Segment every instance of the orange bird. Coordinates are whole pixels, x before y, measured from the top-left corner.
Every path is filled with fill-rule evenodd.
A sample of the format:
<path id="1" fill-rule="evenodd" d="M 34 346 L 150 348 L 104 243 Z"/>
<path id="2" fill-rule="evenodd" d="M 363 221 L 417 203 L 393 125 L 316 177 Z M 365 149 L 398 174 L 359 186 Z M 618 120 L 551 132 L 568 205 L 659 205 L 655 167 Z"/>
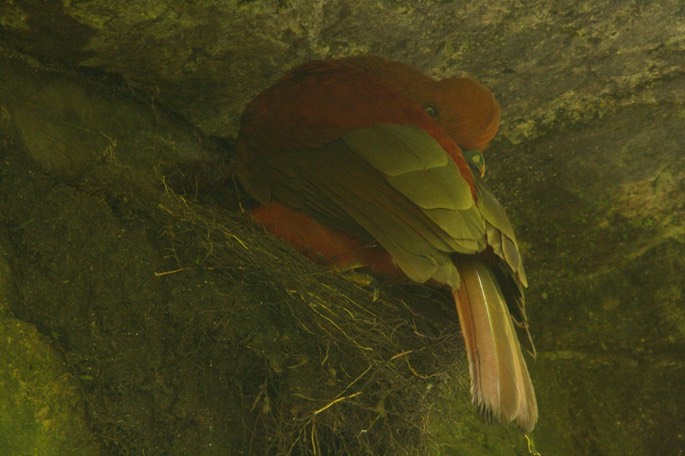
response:
<path id="1" fill-rule="evenodd" d="M 516 333 L 516 325 L 527 329 L 523 290 L 527 283 L 514 232 L 504 210 L 481 179 L 484 167 L 481 153 L 495 135 L 499 124 L 499 106 L 489 89 L 468 78 L 450 78 L 437 81 L 404 64 L 370 56 L 315 61 L 296 67 L 250 102 L 242 116 L 237 144 L 239 181 L 261 205 L 251 212 L 254 219 L 312 259 L 340 267 L 366 267 L 376 274 L 390 276 L 403 274 L 413 281 L 442 284 L 450 288 L 456 304 L 468 357 L 472 398 L 479 410 L 504 422 L 515 422 L 525 433 L 534 429 L 538 414 L 535 393 Z"/>

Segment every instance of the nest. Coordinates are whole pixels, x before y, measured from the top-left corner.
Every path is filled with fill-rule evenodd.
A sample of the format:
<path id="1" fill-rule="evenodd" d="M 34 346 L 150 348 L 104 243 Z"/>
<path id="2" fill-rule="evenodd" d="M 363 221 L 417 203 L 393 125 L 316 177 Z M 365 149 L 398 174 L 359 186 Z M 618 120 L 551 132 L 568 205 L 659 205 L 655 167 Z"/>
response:
<path id="1" fill-rule="evenodd" d="M 57 245 L 44 244 L 45 254 L 65 258 L 60 271 L 44 278 L 27 274 L 22 285 L 39 291 L 41 282 L 72 281 L 78 272 L 81 288 L 91 283 L 97 300 L 57 298 L 59 309 L 35 308 L 42 295 L 34 290 L 14 311 L 23 318 L 34 322 L 62 348 L 70 371 L 80 380 L 89 420 L 110 454 L 166 453 L 316 455 L 343 454 L 424 454 L 447 439 L 463 410 L 471 411 L 456 313 L 448 292 L 416 284 L 383 284 L 359 271 L 332 271 L 312 263 L 250 222 L 240 207 L 240 191 L 230 183 L 219 193 L 196 186 L 214 166 L 183 169 L 156 166 L 157 173 L 140 172 L 133 162 L 127 163 L 112 150 L 86 177 L 59 185 L 80 196 L 68 204 L 97 201 L 96 214 L 84 214 L 79 230 L 89 229 L 91 239 L 106 238 L 116 231 L 126 231 L 125 239 L 140 239 L 118 246 L 122 254 L 102 253 L 103 268 L 84 275 L 66 262 L 80 239 L 64 236 Z M 49 199 L 56 182 L 48 176 L 39 177 L 27 164 L 25 170 L 33 175 L 30 192 Z M 27 225 L 18 232 L 19 242 L 32 245 L 40 235 Z M 16 267 L 33 268 L 30 255 L 16 254 Z M 154 275 L 138 264 L 147 261 Z M 21 186 L 19 179 L 7 185 Z"/>
<path id="2" fill-rule="evenodd" d="M 241 431 L 258 453 L 327 455 L 332 454 L 388 454 L 423 453 L 431 433 L 427 430 L 430 411 L 440 396 L 438 385 L 456 381 L 456 366 L 460 356 L 456 315 L 449 294 L 419 285 L 397 284 L 388 289 L 360 271 L 332 272 L 310 262 L 248 221 L 245 214 L 210 205 L 192 203 L 166 186 L 158 217 L 169 240 L 175 240 L 175 253 L 179 266 L 191 263 L 212 272 L 225 290 L 230 290 L 221 312 L 203 323 L 222 330 L 200 331 L 208 335 L 200 344 L 221 346 L 225 351 L 219 357 L 231 359 L 222 374 L 234 386 L 233 397 L 241 404 L 244 427 Z M 197 252 L 202 252 L 202 260 L 197 262 Z"/>

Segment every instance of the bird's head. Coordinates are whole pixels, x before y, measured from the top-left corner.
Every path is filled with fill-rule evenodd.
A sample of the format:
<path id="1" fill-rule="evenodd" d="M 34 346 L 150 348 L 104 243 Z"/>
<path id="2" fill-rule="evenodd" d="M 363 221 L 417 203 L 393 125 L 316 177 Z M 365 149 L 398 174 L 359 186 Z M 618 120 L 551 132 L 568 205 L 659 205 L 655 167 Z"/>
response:
<path id="1" fill-rule="evenodd" d="M 434 118 L 463 150 L 476 150 L 483 151 L 495 135 L 499 127 L 500 113 L 500 108 L 493 94 L 486 87 L 471 79 L 463 77 L 459 78 L 451 78 L 435 81 L 433 93 L 424 103 L 424 108 L 429 115 Z"/>

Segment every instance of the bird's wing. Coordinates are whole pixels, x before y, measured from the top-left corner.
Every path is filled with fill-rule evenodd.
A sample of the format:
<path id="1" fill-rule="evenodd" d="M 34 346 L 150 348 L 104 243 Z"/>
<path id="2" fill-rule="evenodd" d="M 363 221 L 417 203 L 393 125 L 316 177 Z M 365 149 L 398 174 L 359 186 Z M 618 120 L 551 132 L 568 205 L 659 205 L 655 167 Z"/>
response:
<path id="1" fill-rule="evenodd" d="M 523 289 L 527 286 L 527 278 L 514 231 L 504 209 L 479 176 L 473 176 L 478 192 L 477 206 L 484 218 L 488 245 L 501 261 L 495 262 L 490 265 L 508 305 L 510 311 L 519 327 L 524 329 L 530 344 L 530 349 L 534 354 L 535 350 L 530 337 L 525 309 L 525 302 Z"/>
<path id="2" fill-rule="evenodd" d="M 419 127 L 382 124 L 374 127 L 355 130 L 328 144 L 312 149 L 274 152 L 266 165 L 272 197 L 319 219 L 328 220 L 351 232 L 366 232 L 386 249 L 409 278 L 418 282 L 424 282 L 430 279 L 456 287 L 460 286 L 458 273 L 450 257 L 452 253 L 471 254 L 485 250 L 487 240 L 485 220 L 472 196 L 470 187 L 458 167 L 434 138 Z"/>

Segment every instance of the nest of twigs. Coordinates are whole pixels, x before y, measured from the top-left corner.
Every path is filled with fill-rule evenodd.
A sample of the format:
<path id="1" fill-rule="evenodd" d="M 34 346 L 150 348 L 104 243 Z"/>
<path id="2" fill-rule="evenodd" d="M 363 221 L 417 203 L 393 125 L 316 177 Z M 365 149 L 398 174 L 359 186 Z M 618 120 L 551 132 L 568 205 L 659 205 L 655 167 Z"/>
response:
<path id="1" fill-rule="evenodd" d="M 435 387 L 458 378 L 457 367 L 461 347 L 455 310 L 448 293 L 418 285 L 378 283 L 362 271 L 332 271 L 308 261 L 249 221 L 248 217 L 233 205 L 233 210 L 211 204 L 195 204 L 166 186 L 160 207 L 166 234 L 173 233 L 180 265 L 188 264 L 188 253 L 196 257 L 202 251 L 202 262 L 196 266 L 209 270 L 230 294 L 220 315 L 209 323 L 226 322 L 204 344 L 220 344 L 237 366 L 250 366 L 237 372 L 229 363 L 225 365 L 240 398 L 245 425 L 241 432 L 261 449 L 278 454 L 399 454 L 423 452 L 431 433 L 428 429 L 431 410 L 445 391 Z M 461 402 L 469 402 L 465 391 Z"/>
<path id="2" fill-rule="evenodd" d="M 36 308 L 30 296 L 15 311 L 24 318 L 35 322 L 59 344 L 74 375 L 80 379 L 89 420 L 110 454 L 273 454 L 283 455 L 376 454 L 425 454 L 449 433 L 464 408 L 471 414 L 466 373 L 456 314 L 448 292 L 416 284 L 383 284 L 359 271 L 332 271 L 312 263 L 250 222 L 241 207 L 249 204 L 229 178 L 218 190 L 202 191 L 195 183 L 208 178 L 202 166 L 189 171 L 157 164 L 153 173 L 143 171 L 111 149 L 86 177 L 61 185 L 80 196 L 73 201 L 99 201 L 97 208 L 107 216 L 87 214 L 79 226 L 89 226 L 91 239 L 106 238 L 119 229 L 121 258 L 115 266 L 112 252 L 103 254 L 103 266 L 79 275 L 80 284 L 93 283 L 95 302 L 57 297 L 60 310 Z M 80 240 L 65 235 L 56 246 L 44 244 L 45 254 L 65 257 L 62 270 L 45 279 L 46 283 L 75 276 L 66 255 L 78 255 L 67 246 Z M 36 178 L 36 171 L 25 165 L 33 183 L 30 192 L 56 187 L 51 177 Z M 41 235 L 28 226 L 18 232 L 22 242 L 31 243 Z M 31 268 L 32 259 L 17 253 L 18 267 Z M 21 286 L 41 287 L 38 278 L 29 274 Z M 43 216 L 60 218 L 56 202 L 55 214 Z M 126 239 L 139 239 L 144 248 Z M 49 190 L 35 197 L 49 198 Z M 149 271 L 138 263 L 149 261 Z"/>

